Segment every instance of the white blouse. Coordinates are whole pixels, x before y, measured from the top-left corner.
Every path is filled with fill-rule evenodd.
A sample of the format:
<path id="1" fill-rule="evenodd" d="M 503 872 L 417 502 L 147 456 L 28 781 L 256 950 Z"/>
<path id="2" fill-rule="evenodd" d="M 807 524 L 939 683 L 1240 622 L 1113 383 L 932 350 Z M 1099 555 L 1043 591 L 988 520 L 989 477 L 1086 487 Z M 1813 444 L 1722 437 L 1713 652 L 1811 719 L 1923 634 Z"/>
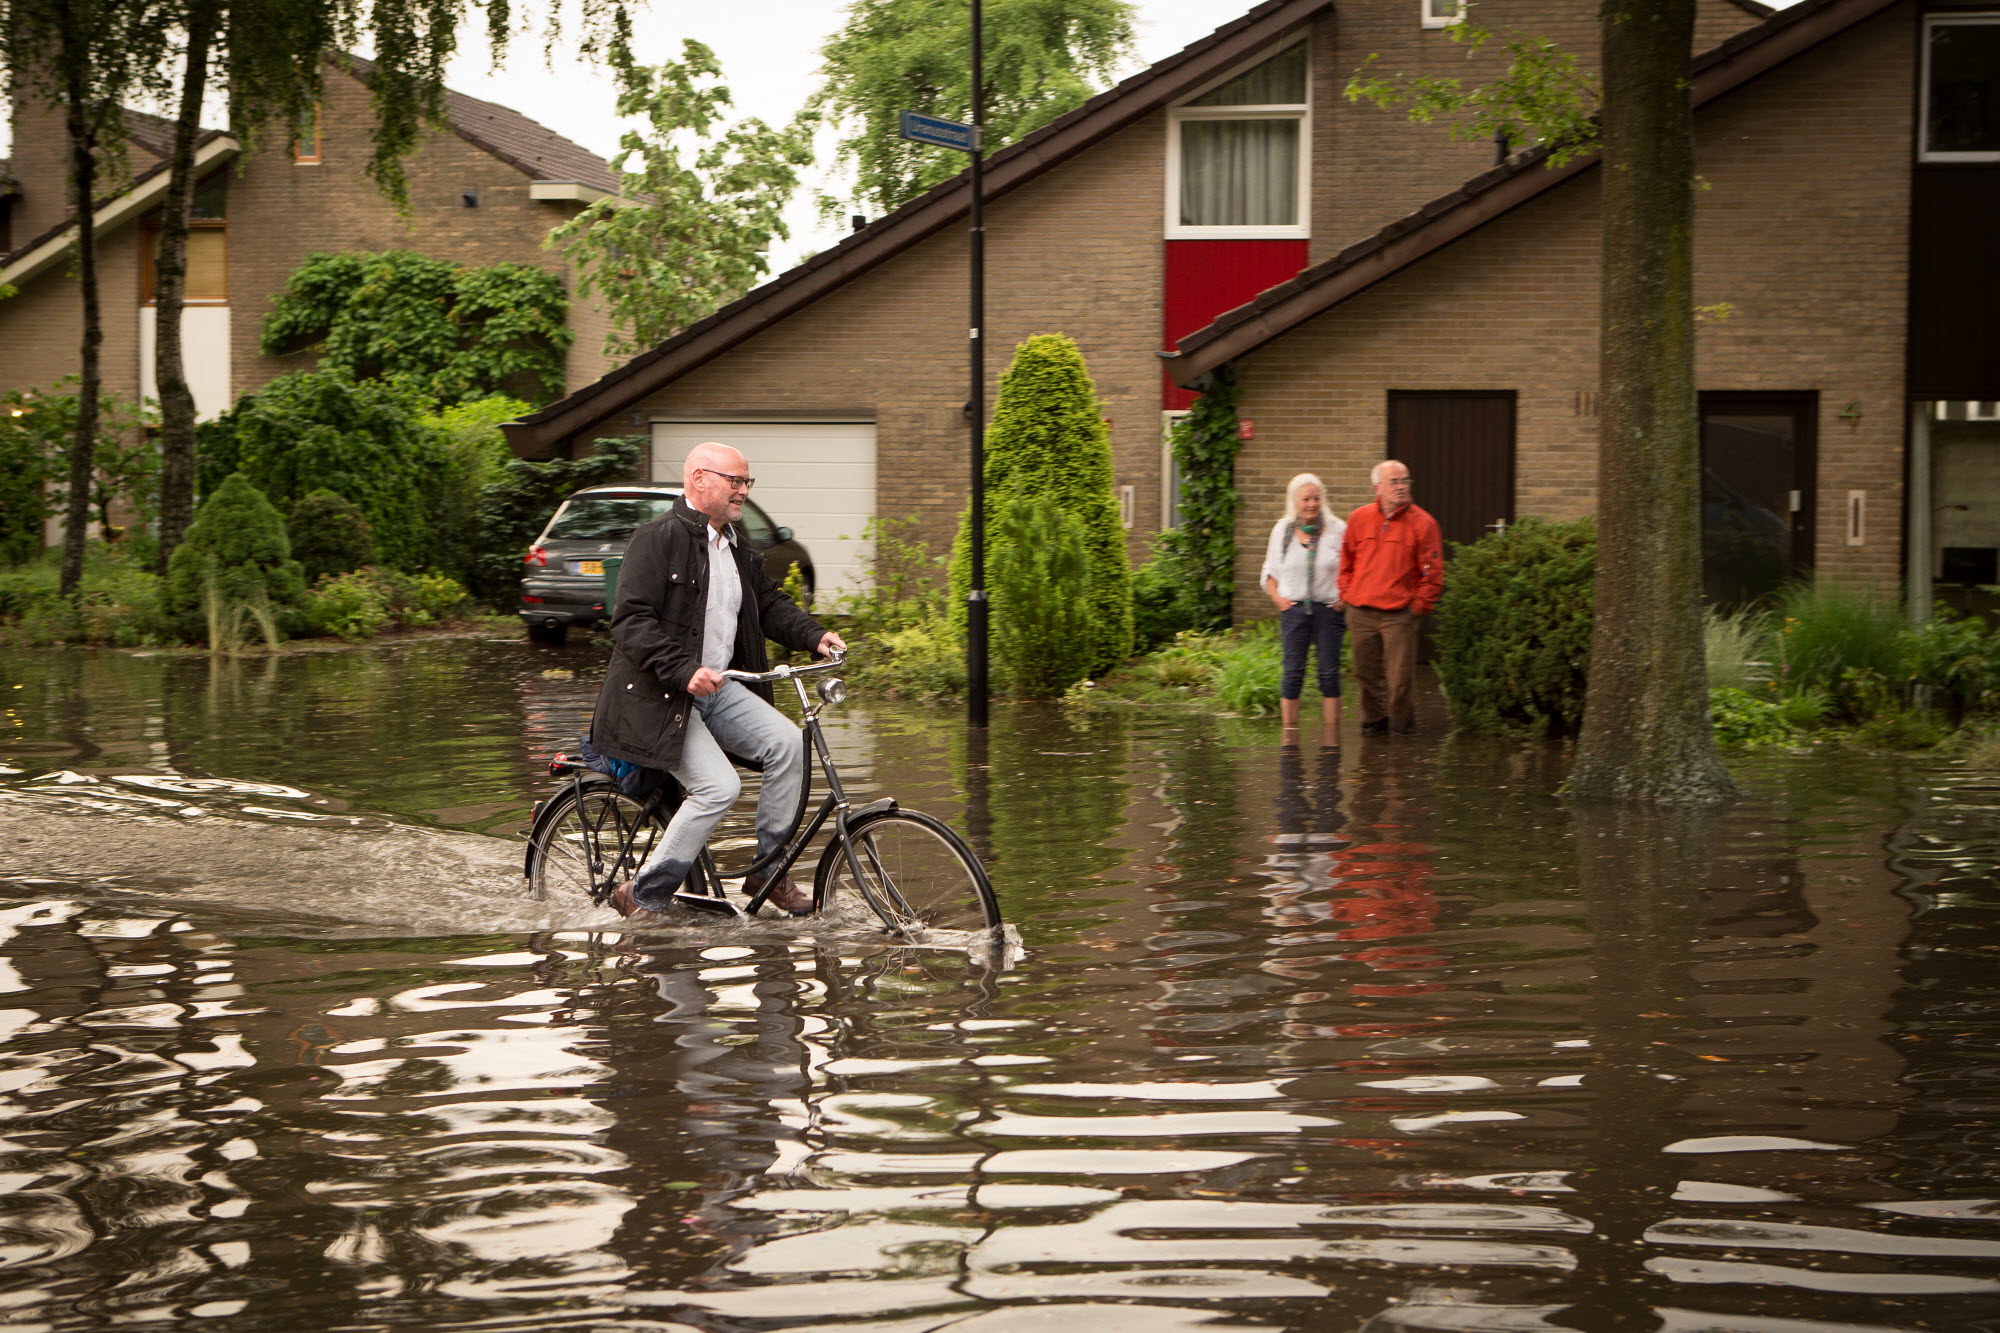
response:
<path id="1" fill-rule="evenodd" d="M 1307 548 L 1292 537 L 1290 519 L 1281 519 L 1273 528 L 1267 556 L 1258 579 L 1276 578 L 1278 596 L 1297 602 L 1331 603 L 1339 599 L 1337 583 L 1340 553 L 1346 525 L 1342 520 L 1328 516 L 1323 518 L 1314 559 L 1312 596 L 1305 595 Z"/>

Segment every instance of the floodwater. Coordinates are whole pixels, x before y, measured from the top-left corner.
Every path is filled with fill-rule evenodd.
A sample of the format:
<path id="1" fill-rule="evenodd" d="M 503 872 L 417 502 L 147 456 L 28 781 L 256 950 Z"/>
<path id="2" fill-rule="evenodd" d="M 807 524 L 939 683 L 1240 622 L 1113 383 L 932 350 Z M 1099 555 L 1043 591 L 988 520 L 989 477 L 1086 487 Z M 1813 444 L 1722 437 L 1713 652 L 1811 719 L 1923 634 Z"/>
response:
<path id="1" fill-rule="evenodd" d="M 601 641 L 554 650 L 496 641 L 410 644 L 264 660 L 49 651 L 0 655 L 0 1326 L 25 1329 L 918 1330 L 1750 1330 L 2000 1330 L 2000 780 L 1943 761 L 1835 753 L 1745 760 L 1749 799 L 1722 814 L 1646 818 L 1571 811 L 1551 798 L 1559 754 L 1427 735 L 1284 751 L 1271 723 L 1002 707 L 983 747 L 946 711 L 855 701 L 835 736 L 855 786 L 948 816 L 980 844 L 1026 949 L 1008 966 L 887 946 L 853 922 L 689 926 L 632 938 L 542 916 L 519 896 L 519 842 L 548 751 L 572 742 L 602 662 Z"/>

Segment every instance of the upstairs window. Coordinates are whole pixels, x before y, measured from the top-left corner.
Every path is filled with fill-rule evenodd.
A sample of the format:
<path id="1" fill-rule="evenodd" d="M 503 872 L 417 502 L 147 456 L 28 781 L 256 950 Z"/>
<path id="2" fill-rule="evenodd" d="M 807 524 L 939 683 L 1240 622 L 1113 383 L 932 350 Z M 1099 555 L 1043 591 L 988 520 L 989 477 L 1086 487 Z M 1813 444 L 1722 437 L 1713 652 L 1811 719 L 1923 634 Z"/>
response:
<path id="1" fill-rule="evenodd" d="M 315 103 L 310 109 L 300 115 L 294 142 L 294 160 L 296 164 L 319 164 L 321 160 L 321 116 L 319 104 Z"/>
<path id="2" fill-rule="evenodd" d="M 227 171 L 219 171 L 196 184 L 191 205 L 188 229 L 184 301 L 190 305 L 228 303 Z M 158 213 L 149 216 L 144 223 L 141 274 L 141 301 L 148 306 L 156 301 L 156 260 L 159 248 Z"/>
<path id="3" fill-rule="evenodd" d="M 1459 23 L 1464 18 L 1464 6 L 1461 0 L 1420 0 L 1421 27 L 1428 29 L 1445 28 Z"/>
<path id="4" fill-rule="evenodd" d="M 1306 44 L 1301 42 L 1235 75 L 1170 112 L 1166 235 L 1181 238 L 1288 238 L 1308 236 L 1305 202 L 1307 191 L 1308 62 Z"/>
<path id="5" fill-rule="evenodd" d="M 1923 113 L 1919 157 L 1926 162 L 2000 162 L 2000 13 L 1934 15 L 1926 18 L 1923 57 Z"/>

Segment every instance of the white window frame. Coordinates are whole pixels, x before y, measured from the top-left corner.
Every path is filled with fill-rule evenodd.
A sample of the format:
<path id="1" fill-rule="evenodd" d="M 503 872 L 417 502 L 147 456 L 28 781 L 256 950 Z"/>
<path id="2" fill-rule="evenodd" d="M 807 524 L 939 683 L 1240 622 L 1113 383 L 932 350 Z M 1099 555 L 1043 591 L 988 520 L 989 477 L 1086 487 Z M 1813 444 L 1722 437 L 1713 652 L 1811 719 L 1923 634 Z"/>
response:
<path id="1" fill-rule="evenodd" d="M 1466 0 L 1457 0 L 1455 11 L 1449 14 L 1439 14 L 1437 11 L 1439 0 L 1420 0 L 1420 26 L 1425 29 L 1442 29 L 1457 25 L 1465 19 L 1467 6 Z"/>
<path id="2" fill-rule="evenodd" d="M 1163 531 L 1175 525 L 1179 485 L 1172 453 L 1172 433 L 1177 422 L 1190 414 L 1191 409 L 1166 409 L 1161 412 L 1160 522 L 1159 529 Z"/>
<path id="3" fill-rule="evenodd" d="M 1164 234 L 1167 239 L 1310 239 L 1312 132 L 1311 86 L 1312 64 L 1308 45 L 1306 84 L 1307 99 L 1304 103 L 1232 106 L 1206 106 L 1178 105 L 1169 110 L 1166 143 Z M 1193 226 L 1180 224 L 1181 126 L 1185 120 L 1295 120 L 1299 127 L 1296 198 L 1299 217 L 1294 224 L 1267 225 Z M 1263 52 L 1189 94 L 1190 102 L 1297 45 L 1307 45 L 1305 39 Z"/>
<path id="4" fill-rule="evenodd" d="M 1934 14 L 1925 16 L 1921 41 L 1918 112 L 1919 162 L 2000 162 L 2000 150 L 1984 151 L 1932 151 L 1929 146 L 1931 75 L 1931 37 L 1936 28 L 1948 26 L 1985 26 L 2000 25 L 2000 11 Z"/>

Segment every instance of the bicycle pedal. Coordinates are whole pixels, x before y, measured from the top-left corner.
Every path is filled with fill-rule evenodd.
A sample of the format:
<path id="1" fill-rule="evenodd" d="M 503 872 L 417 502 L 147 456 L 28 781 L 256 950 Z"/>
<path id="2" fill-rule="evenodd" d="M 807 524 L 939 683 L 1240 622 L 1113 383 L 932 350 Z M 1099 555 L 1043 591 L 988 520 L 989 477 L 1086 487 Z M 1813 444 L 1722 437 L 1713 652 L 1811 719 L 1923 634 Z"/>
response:
<path id="1" fill-rule="evenodd" d="M 670 898 L 674 903 L 698 911 L 738 918 L 744 915 L 739 907 L 727 899 L 711 895 L 677 890 Z"/>

